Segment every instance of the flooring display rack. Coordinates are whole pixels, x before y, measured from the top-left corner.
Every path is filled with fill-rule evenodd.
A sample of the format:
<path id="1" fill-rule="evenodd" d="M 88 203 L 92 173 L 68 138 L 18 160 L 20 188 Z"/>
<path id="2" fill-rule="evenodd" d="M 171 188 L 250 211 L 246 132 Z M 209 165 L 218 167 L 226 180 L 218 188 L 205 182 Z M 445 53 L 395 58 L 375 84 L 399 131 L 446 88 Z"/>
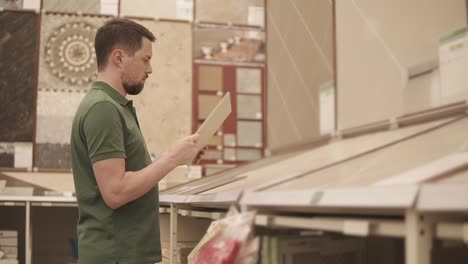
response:
<path id="1" fill-rule="evenodd" d="M 171 263 L 176 263 L 178 241 L 199 240 L 211 221 L 222 218 L 229 205 L 236 204 L 243 210 L 257 210 L 256 226 L 271 228 L 310 230 L 338 233 L 351 236 L 397 238 L 404 242 L 402 258 L 406 264 L 425 264 L 434 263 L 432 249 L 442 241 L 461 243 L 464 248 L 462 255 L 467 257 L 468 226 L 468 105 L 464 102 L 454 104 L 334 133 L 322 137 L 307 148 L 279 154 L 223 172 L 166 190 L 161 193 L 161 217 L 167 219 L 161 222 L 162 238 L 170 242 Z"/>

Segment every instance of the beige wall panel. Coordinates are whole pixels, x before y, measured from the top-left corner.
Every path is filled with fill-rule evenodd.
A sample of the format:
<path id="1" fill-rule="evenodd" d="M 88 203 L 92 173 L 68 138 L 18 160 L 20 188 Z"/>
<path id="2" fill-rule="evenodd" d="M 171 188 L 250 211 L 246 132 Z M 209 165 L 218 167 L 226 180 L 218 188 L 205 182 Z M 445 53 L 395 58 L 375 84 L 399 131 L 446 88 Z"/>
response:
<path id="1" fill-rule="evenodd" d="M 141 94 L 132 98 L 138 114 L 141 128 L 145 138 L 149 152 L 153 155 L 157 155 L 163 151 L 169 146 L 182 137 L 190 134 L 191 130 L 192 100 L 192 88 L 191 84 L 192 78 L 191 47 L 191 26 L 187 23 L 159 22 L 147 21 L 136 21 L 147 27 L 154 33 L 158 40 L 153 45 L 153 59 L 151 60 L 153 72 L 147 80 L 145 88 Z"/>
<path id="2" fill-rule="evenodd" d="M 279 91 L 278 85 L 273 81 L 272 72 L 270 72 L 269 82 L 268 101 L 268 116 L 269 118 L 267 124 L 268 147 L 271 148 L 278 147 L 284 145 L 292 144 L 297 141 L 301 140 L 301 136 L 296 124 L 292 121 L 292 115 L 286 107 L 286 104 L 281 95 Z"/>
<path id="3" fill-rule="evenodd" d="M 437 60 L 438 56 L 439 38 L 447 33 L 466 25 L 466 15 L 465 0 L 452 0 L 448 1 L 432 0 L 355 0 L 349 2 L 355 2 L 369 21 L 371 25 L 375 28 L 401 63 L 406 67 L 420 64 L 430 60 Z"/>
<path id="4" fill-rule="evenodd" d="M 293 144 L 319 134 L 319 86 L 333 78 L 333 33 L 332 6 L 328 0 L 308 1 L 268 1 L 268 76 L 268 148 L 273 149 Z"/>
<path id="5" fill-rule="evenodd" d="M 300 12 L 300 18 L 308 27 L 307 33 L 312 35 L 317 44 L 320 48 L 324 54 L 329 64 L 333 66 L 333 45 L 330 45 L 330 43 L 333 39 L 333 16 L 332 1 L 316 1 L 294 1 L 292 2 L 297 10 Z"/>
<path id="6" fill-rule="evenodd" d="M 248 16 L 249 6 L 264 6 L 264 0 L 225 0 L 221 1 L 217 0 L 195 0 L 196 9 L 195 19 L 198 21 L 217 22 L 231 22 L 234 24 L 248 24 Z"/>
<path id="7" fill-rule="evenodd" d="M 176 0 L 121 0 L 120 3 L 121 11 L 121 15 L 124 16 L 153 17 L 151 18 L 176 18 Z"/>
<path id="8" fill-rule="evenodd" d="M 403 103 L 401 95 L 401 90 L 406 79 L 402 68 L 389 51 L 385 48 L 361 15 L 359 9 L 350 1 L 337 1 L 336 5 L 337 55 L 338 115 L 338 127 L 342 129 L 361 125 L 375 121 L 390 118 L 401 114 Z"/>
<path id="9" fill-rule="evenodd" d="M 439 88 L 436 72 L 407 81 L 407 68 L 438 60 L 438 48 L 440 36 L 466 25 L 466 5 L 464 0 L 445 1 L 431 0 L 398 0 L 394 1 L 386 0 L 355 0 L 351 1 L 337 1 L 338 97 L 338 119 L 340 128 L 345 128 L 384 119 L 405 113 L 423 110 L 438 105 L 440 101 L 436 92 Z"/>

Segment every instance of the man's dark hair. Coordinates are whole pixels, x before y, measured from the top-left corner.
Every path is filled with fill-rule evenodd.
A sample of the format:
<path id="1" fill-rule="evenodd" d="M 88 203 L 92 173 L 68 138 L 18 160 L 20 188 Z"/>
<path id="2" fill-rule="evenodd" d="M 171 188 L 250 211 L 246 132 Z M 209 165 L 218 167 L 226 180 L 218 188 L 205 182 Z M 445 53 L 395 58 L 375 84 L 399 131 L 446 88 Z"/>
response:
<path id="1" fill-rule="evenodd" d="M 97 60 L 98 71 L 101 71 L 105 69 L 107 63 L 107 59 L 114 49 L 119 48 L 123 49 L 127 53 L 132 56 L 134 53 L 142 47 L 142 38 L 144 37 L 153 42 L 157 39 L 153 34 L 153 33 L 143 26 L 131 20 L 122 18 L 115 18 L 108 21 L 101 27 L 97 31 L 95 39 L 95 48 Z"/>

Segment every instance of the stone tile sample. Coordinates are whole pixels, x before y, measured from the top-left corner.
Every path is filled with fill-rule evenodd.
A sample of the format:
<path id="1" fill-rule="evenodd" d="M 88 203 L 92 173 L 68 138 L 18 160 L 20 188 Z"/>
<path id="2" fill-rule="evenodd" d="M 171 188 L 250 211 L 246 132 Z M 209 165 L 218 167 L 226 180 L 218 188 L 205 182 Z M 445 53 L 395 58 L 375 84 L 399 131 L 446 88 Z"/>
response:
<path id="1" fill-rule="evenodd" d="M 237 95 L 237 118 L 256 119 L 261 119 L 262 117 L 262 98 L 261 96 L 249 95 Z"/>
<path id="2" fill-rule="evenodd" d="M 36 144 L 36 148 L 35 165 L 40 168 L 54 168 L 67 169 L 71 168 L 70 153 L 69 149 L 71 145 L 67 144 L 42 143 L 40 144 Z"/>
<path id="3" fill-rule="evenodd" d="M 262 91 L 262 80 L 261 71 L 262 70 L 258 69 L 238 68 L 236 71 L 236 84 L 237 92 L 249 93 L 253 93 L 260 94 Z"/>
<path id="4" fill-rule="evenodd" d="M 43 8 L 49 11 L 57 11 L 74 12 L 91 13 L 96 14 L 100 13 L 101 7 L 101 0 L 78 0 L 80 1 L 72 0 L 43 0 Z"/>
<path id="5" fill-rule="evenodd" d="M 242 121 L 238 121 L 238 127 L 237 125 L 238 133 L 238 145 L 240 146 L 251 147 L 260 147 L 263 145 L 262 140 L 263 135 L 262 132 L 262 123 L 260 122 Z"/>
<path id="6" fill-rule="evenodd" d="M 153 32 L 157 38 L 156 42 L 153 46 L 153 56 L 151 63 L 153 72 L 146 81 L 145 87 L 141 94 L 128 98 L 134 100 L 134 106 L 136 107 L 141 128 L 146 141 L 149 152 L 152 156 L 156 156 L 177 140 L 184 136 L 191 134 L 192 104 L 192 66 L 191 43 L 191 25 L 187 23 L 144 21 L 135 21 L 145 26 Z"/>
<path id="7" fill-rule="evenodd" d="M 34 103 L 34 98 L 36 78 L 37 56 L 37 48 L 36 43 L 38 35 L 38 15 L 29 13 L 3 12 L 0 15 L 0 94 L 0 124 L 0 142 L 14 142 L 18 141 L 29 142 L 33 141 Z"/>

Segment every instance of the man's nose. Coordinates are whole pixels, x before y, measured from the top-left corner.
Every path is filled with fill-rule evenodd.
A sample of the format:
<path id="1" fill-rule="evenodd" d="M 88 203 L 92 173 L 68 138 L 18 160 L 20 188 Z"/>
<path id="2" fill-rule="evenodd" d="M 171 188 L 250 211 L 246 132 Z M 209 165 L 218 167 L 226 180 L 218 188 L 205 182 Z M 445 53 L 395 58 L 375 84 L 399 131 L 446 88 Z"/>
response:
<path id="1" fill-rule="evenodd" d="M 147 72 L 146 70 L 147 74 L 151 74 L 152 72 L 152 68 L 150 64 L 147 68 Z"/>

